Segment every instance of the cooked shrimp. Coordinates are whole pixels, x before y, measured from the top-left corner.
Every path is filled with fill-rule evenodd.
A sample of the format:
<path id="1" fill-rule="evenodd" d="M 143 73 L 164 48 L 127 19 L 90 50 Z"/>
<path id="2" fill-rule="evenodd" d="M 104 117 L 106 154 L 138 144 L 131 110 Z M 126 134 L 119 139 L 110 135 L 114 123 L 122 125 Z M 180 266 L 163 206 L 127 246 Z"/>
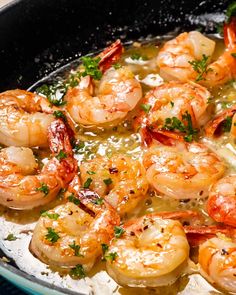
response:
<path id="1" fill-rule="evenodd" d="M 126 156 L 120 155 L 115 155 L 111 158 L 106 158 L 98 157 L 87 162 L 82 163 L 80 166 L 81 177 L 82 183 L 85 183 L 87 179 L 90 179 L 90 188 L 95 191 L 108 202 L 116 208 L 120 215 L 125 215 L 124 214 L 132 211 L 144 197 L 148 189 L 148 183 L 145 174 L 145 170 L 141 163 Z"/>
<path id="2" fill-rule="evenodd" d="M 199 264 L 201 268 L 201 274 L 212 283 L 217 285 L 225 290 L 229 292 L 236 292 L 236 278 L 235 280 L 236 272 L 236 243 L 231 239 L 221 235 L 221 236 L 210 239 L 203 243 L 199 248 Z"/>
<path id="3" fill-rule="evenodd" d="M 207 202 L 207 209 L 208 213 L 215 221 L 219 222 L 236 227 L 236 175 L 229 175 L 219 180 L 212 186 L 209 194 L 209 198 Z"/>
<path id="4" fill-rule="evenodd" d="M 223 175 L 225 170 L 225 164 L 217 155 L 202 144 L 196 143 L 180 143 L 173 146 L 158 146 L 154 145 L 150 147 L 144 156 L 143 163 L 147 171 L 147 179 L 150 185 L 151 185 L 159 192 L 170 197 L 177 199 L 200 198 L 205 198 L 208 194 L 210 185 L 213 183 Z"/>
<path id="5" fill-rule="evenodd" d="M 167 118 L 171 118 L 175 117 L 182 121 L 184 116 L 186 112 L 191 116 L 193 127 L 198 127 L 204 124 L 208 119 L 208 115 L 206 111 L 208 105 L 208 101 L 210 94 L 208 90 L 204 87 L 192 82 L 186 83 L 174 82 L 170 82 L 163 85 L 159 86 L 152 90 L 147 93 L 142 103 L 149 108 L 150 108 L 148 112 L 143 110 L 142 109 L 135 120 L 135 129 L 141 128 L 141 130 L 147 126 L 152 128 L 156 127 L 160 128 L 164 125 Z"/>
<path id="6" fill-rule="evenodd" d="M 116 69 L 112 67 L 108 67 L 115 58 L 117 49 L 117 54 L 120 55 L 121 51 L 121 43 L 117 44 L 111 48 L 111 57 L 110 54 L 110 49 L 105 50 L 105 52 L 100 55 L 102 59 L 100 62 L 100 69 L 105 70 L 104 74 L 99 82 L 95 83 L 89 75 L 80 78 L 78 86 L 69 89 L 65 96 L 67 103 L 66 108 L 74 121 L 85 126 L 114 125 L 125 117 L 138 103 L 142 96 L 142 91 L 140 83 L 135 78 L 132 72 L 127 67 L 123 67 Z"/>
<path id="7" fill-rule="evenodd" d="M 189 252 L 189 246 L 182 226 L 179 221 L 167 219 L 162 219 L 154 214 L 150 214 L 142 217 L 136 220 L 132 220 L 123 226 L 125 232 L 119 239 L 115 238 L 112 240 L 106 257 L 114 256 L 114 259 L 107 259 L 107 270 L 109 275 L 118 283 L 123 286 L 140 287 L 154 287 L 173 284 L 183 272 L 188 260 Z"/>
<path id="8" fill-rule="evenodd" d="M 51 123 L 48 133 L 50 147 L 53 157 L 49 160 L 38 174 L 38 165 L 33 155 L 33 153 L 30 148 L 10 147 L 2 149 L 0 153 L 0 204 L 12 208 L 20 210 L 31 209 L 38 206 L 46 204 L 56 197 L 61 188 L 64 188 L 73 178 L 77 170 L 77 161 L 73 158 L 72 149 L 66 127 L 62 121 L 58 120 Z"/>
<path id="9" fill-rule="evenodd" d="M 178 80 L 184 82 L 191 80 L 197 80 L 201 83 L 207 86 L 214 86 L 221 85 L 236 77 L 236 60 L 232 55 L 232 53 L 236 53 L 236 33 L 236 21 L 234 18 L 230 23 L 224 25 L 224 37 L 226 49 L 222 55 L 215 61 L 209 64 L 215 48 L 215 42 L 204 36 L 199 32 L 195 31 L 187 33 L 186 32 L 181 34 L 174 39 L 167 42 L 160 51 L 157 58 L 157 63 L 160 68 L 161 75 L 168 80 Z M 205 63 L 201 72 L 196 71 L 191 63 L 194 61 L 201 61 Z"/>
<path id="10" fill-rule="evenodd" d="M 46 146 L 48 145 L 47 138 L 47 130 L 50 124 L 53 120 L 52 110 L 49 106 L 48 101 L 43 97 L 27 91 L 17 89 L 7 91 L 0 94 L 0 143 L 6 146 L 18 146 L 23 147 Z"/>
<path id="11" fill-rule="evenodd" d="M 102 255 L 102 244 L 108 244 L 114 235 L 114 226 L 119 225 L 119 217 L 115 210 L 104 200 L 102 204 L 99 202 L 95 202 L 100 200 L 99 196 L 95 193 L 89 190 L 81 190 L 76 193 L 71 195 L 76 202 L 70 202 L 56 207 L 41 216 L 35 228 L 30 246 L 31 251 L 41 260 L 49 265 L 72 268 L 77 265 L 81 265 L 86 272 L 92 268 L 97 258 Z M 50 233 L 55 233 L 50 235 Z"/>

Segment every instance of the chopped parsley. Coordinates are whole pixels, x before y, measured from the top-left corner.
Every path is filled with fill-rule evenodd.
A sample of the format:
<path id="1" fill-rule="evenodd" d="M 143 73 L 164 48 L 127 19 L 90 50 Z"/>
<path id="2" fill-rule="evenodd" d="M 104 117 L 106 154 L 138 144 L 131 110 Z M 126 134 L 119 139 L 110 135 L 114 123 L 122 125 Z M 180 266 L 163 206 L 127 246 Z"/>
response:
<path id="1" fill-rule="evenodd" d="M 122 227 L 116 226 L 114 228 L 114 233 L 116 238 L 120 238 L 125 232 L 125 231 Z"/>
<path id="2" fill-rule="evenodd" d="M 87 171 L 87 174 L 92 175 L 96 174 L 96 172 L 92 171 Z"/>
<path id="3" fill-rule="evenodd" d="M 230 116 L 226 117 L 227 118 L 223 121 L 222 126 L 222 130 L 225 132 L 230 132 L 231 127 L 232 123 L 232 117 L 228 117 Z"/>
<path id="4" fill-rule="evenodd" d="M 226 21 L 228 24 L 231 20 L 232 16 L 235 16 L 236 14 L 236 1 L 235 1 L 230 4 L 229 5 L 226 11 Z"/>
<path id="5" fill-rule="evenodd" d="M 85 188 L 89 188 L 93 180 L 91 179 L 93 178 L 87 178 L 87 179 L 84 184 L 83 187 Z"/>
<path id="6" fill-rule="evenodd" d="M 92 201 L 92 202 L 97 205 L 102 205 L 104 201 L 103 198 L 98 198 Z"/>
<path id="7" fill-rule="evenodd" d="M 110 260 L 112 263 L 118 256 L 117 252 L 112 252 L 108 253 L 107 256 L 106 254 L 104 258 L 106 259 L 104 260 Z"/>
<path id="8" fill-rule="evenodd" d="M 116 68 L 116 70 L 121 68 L 123 66 L 119 63 L 114 63 L 113 66 L 115 70 Z"/>
<path id="9" fill-rule="evenodd" d="M 187 134 L 184 136 L 184 140 L 188 142 L 190 142 L 194 139 L 195 139 L 198 132 L 198 129 L 194 129 L 192 123 L 191 115 L 186 111 L 187 112 L 183 115 L 182 116 L 183 122 L 178 119 L 177 117 L 167 118 L 165 119 L 165 123 L 163 127 L 163 129 L 170 130 L 170 131 L 177 130 L 181 132 Z"/>
<path id="10" fill-rule="evenodd" d="M 14 241 L 18 238 L 15 236 L 13 236 L 15 235 L 11 233 L 9 234 L 8 235 L 4 240 L 10 241 Z"/>
<path id="11" fill-rule="evenodd" d="M 36 187 L 36 191 L 38 191 L 43 192 L 45 196 L 48 195 L 49 191 L 50 191 L 48 186 L 46 185 L 48 184 L 42 183 L 41 182 L 41 186 L 37 188 Z"/>
<path id="12" fill-rule="evenodd" d="M 108 251 L 109 247 L 107 244 L 103 243 L 101 245 L 103 254 L 104 254 Z"/>
<path id="13" fill-rule="evenodd" d="M 236 58 L 236 53 L 231 53 L 231 56 L 235 58 Z"/>
<path id="14" fill-rule="evenodd" d="M 81 264 L 77 264 L 79 265 L 76 265 L 76 267 L 71 269 L 70 274 L 70 275 L 73 279 L 84 278 L 86 275 L 85 271 L 82 265 Z"/>
<path id="15" fill-rule="evenodd" d="M 151 107 L 151 105 L 149 104 L 141 104 L 140 107 L 145 113 L 148 113 L 150 111 Z"/>
<path id="16" fill-rule="evenodd" d="M 170 102 L 172 109 L 174 106 L 174 102 L 172 101 L 170 101 Z"/>
<path id="17" fill-rule="evenodd" d="M 65 121 L 66 121 L 66 117 L 64 113 L 62 111 L 58 110 L 56 111 L 54 111 L 53 114 L 55 117 L 56 118 L 60 118 L 64 120 Z"/>
<path id="18" fill-rule="evenodd" d="M 112 181 L 113 182 L 111 178 L 106 178 L 108 179 L 104 179 L 103 181 L 108 187 L 111 183 L 112 185 Z"/>
<path id="19" fill-rule="evenodd" d="M 222 109 L 226 109 L 231 107 L 233 105 L 231 104 L 233 103 L 224 101 L 220 103 L 222 104 L 221 105 Z"/>
<path id="20" fill-rule="evenodd" d="M 138 53 L 134 53 L 132 54 L 131 54 L 130 58 L 133 60 L 141 60 L 145 61 L 148 60 L 147 56 L 146 55 L 142 55 Z"/>
<path id="21" fill-rule="evenodd" d="M 83 150 L 85 146 L 85 143 L 83 141 L 79 141 L 79 143 L 74 144 L 73 149 L 74 147 L 74 152 L 77 153 L 83 153 Z"/>
<path id="22" fill-rule="evenodd" d="M 100 80 L 102 76 L 102 72 L 99 68 L 99 63 L 101 59 L 100 57 L 94 58 L 87 56 L 81 58 L 84 67 L 84 71 L 80 74 L 83 76 L 87 76 L 87 75 L 91 76 L 94 80 Z"/>
<path id="23" fill-rule="evenodd" d="M 44 84 L 36 89 L 36 92 L 46 97 L 51 104 L 57 106 L 62 106 L 66 104 L 66 101 L 63 100 L 63 98 L 67 90 L 67 88 L 64 83 L 60 82 L 49 85 L 45 84 Z"/>
<path id="24" fill-rule="evenodd" d="M 59 235 L 53 228 L 49 227 L 47 228 L 48 232 L 45 237 L 46 239 L 52 243 L 53 243 L 57 242 L 60 237 Z"/>
<path id="25" fill-rule="evenodd" d="M 75 244 L 75 241 L 73 241 L 73 244 L 70 244 L 69 247 L 74 250 L 75 257 L 76 256 L 80 257 L 84 255 L 80 254 L 80 249 L 81 247 L 80 246 Z"/>
<path id="26" fill-rule="evenodd" d="M 62 150 L 60 150 L 60 151 L 56 157 L 59 161 L 60 161 L 65 158 L 67 158 L 67 154 Z"/>
<path id="27" fill-rule="evenodd" d="M 46 211 L 45 211 L 40 215 L 43 217 L 47 217 L 51 219 L 57 220 L 58 219 L 60 215 L 56 213 L 50 213 Z"/>
<path id="28" fill-rule="evenodd" d="M 68 201 L 74 203 L 75 205 L 79 205 L 80 204 L 80 200 L 78 198 L 77 199 L 73 193 L 69 196 L 68 197 Z"/>
<path id="29" fill-rule="evenodd" d="M 194 71 L 198 73 L 197 78 L 196 76 L 196 81 L 198 82 L 202 80 L 205 80 L 204 75 L 208 73 L 208 72 L 212 70 L 213 69 L 209 68 L 207 69 L 208 64 L 207 64 L 209 57 L 204 54 L 202 55 L 202 59 L 200 60 L 189 61 L 189 64 L 193 66 Z"/>

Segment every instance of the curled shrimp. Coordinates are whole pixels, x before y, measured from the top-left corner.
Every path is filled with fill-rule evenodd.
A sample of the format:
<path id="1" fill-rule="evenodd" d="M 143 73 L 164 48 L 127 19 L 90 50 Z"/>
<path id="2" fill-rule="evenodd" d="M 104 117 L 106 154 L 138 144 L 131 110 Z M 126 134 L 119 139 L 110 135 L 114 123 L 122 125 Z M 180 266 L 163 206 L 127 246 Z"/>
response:
<path id="1" fill-rule="evenodd" d="M 142 103 L 149 108 L 148 112 L 140 109 L 140 114 L 137 115 L 134 125 L 135 129 L 139 129 L 141 126 L 141 133 L 147 127 L 152 129 L 156 127 L 159 129 L 161 129 L 165 123 L 165 119 L 175 117 L 181 121 L 182 121 L 187 112 L 191 117 L 193 127 L 198 127 L 204 124 L 208 120 L 208 116 L 206 110 L 208 105 L 208 101 L 210 94 L 208 90 L 204 87 L 192 82 L 187 83 L 175 82 L 169 82 L 155 88 L 147 93 Z"/>
<path id="2" fill-rule="evenodd" d="M 49 107 L 49 102 L 43 97 L 27 91 L 17 89 L 6 91 L 0 94 L 0 143 L 6 146 L 10 146 L 33 147 L 38 146 L 43 147 L 48 145 L 47 138 L 47 129 L 54 118 L 51 113 L 53 109 Z"/>
<path id="3" fill-rule="evenodd" d="M 213 218 L 215 221 L 225 223 L 223 224 L 230 225 L 236 227 L 236 175 L 229 175 L 219 180 L 211 187 L 207 204 L 207 209 L 209 216 Z"/>
<path id="4" fill-rule="evenodd" d="M 48 132 L 49 145 L 53 156 L 40 171 L 31 149 L 22 147 L 11 147 L 5 148 L 0 151 L 0 204 L 12 208 L 20 210 L 30 209 L 48 203 L 55 198 L 61 188 L 66 187 L 68 183 L 72 180 L 77 170 L 77 163 L 73 156 L 72 149 L 65 124 L 60 120 L 56 120 L 51 123 Z M 63 158 L 59 158 L 60 153 L 63 153 Z"/>
<path id="5" fill-rule="evenodd" d="M 144 168 L 145 166 L 147 172 L 146 174 L 148 182 L 159 192 L 170 197 L 177 199 L 200 198 L 205 198 L 208 194 L 210 185 L 220 178 L 224 174 L 225 168 L 225 164 L 217 155 L 202 144 L 196 143 L 180 143 L 173 146 L 162 146 L 152 145 L 145 154 L 143 160 Z"/>
<path id="6" fill-rule="evenodd" d="M 87 162 L 82 163 L 80 166 L 81 177 L 82 183 L 86 183 L 87 178 L 91 180 L 90 188 L 95 191 L 115 208 L 122 215 L 132 211 L 144 197 L 148 189 L 148 183 L 145 174 L 145 170 L 141 163 L 126 156 L 120 155 L 114 155 L 111 159 L 98 157 Z"/>
<path id="7" fill-rule="evenodd" d="M 182 274 L 187 262 L 189 254 L 189 246 L 182 226 L 179 221 L 167 219 L 163 219 L 153 214 L 142 216 L 138 219 L 129 221 L 123 226 L 124 234 L 119 238 L 114 238 L 111 242 L 107 255 L 107 258 L 116 252 L 114 259 L 107 259 L 107 270 L 109 275 L 118 283 L 123 286 L 140 287 L 154 287 L 172 284 L 176 281 L 178 277 Z"/>
<path id="8" fill-rule="evenodd" d="M 199 246 L 199 254 L 198 259 L 202 275 L 209 281 L 214 284 L 229 292 L 236 292 L 236 278 L 235 280 L 236 272 L 236 243 L 231 239 L 223 235 L 218 235 L 220 236 L 209 239 Z"/>
<path id="9" fill-rule="evenodd" d="M 224 25 L 224 38 L 226 49 L 222 55 L 215 61 L 209 64 L 215 48 L 215 42 L 204 36 L 199 32 L 195 31 L 187 32 L 181 34 L 172 40 L 166 42 L 162 49 L 160 51 L 157 57 L 157 63 L 160 68 L 160 74 L 168 80 L 178 80 L 184 82 L 191 80 L 196 80 L 207 86 L 214 86 L 221 85 L 236 77 L 236 60 L 232 55 L 232 53 L 236 53 L 236 19 L 233 18 L 230 23 Z M 204 62 L 204 68 L 202 72 L 198 69 L 194 69 L 192 62 L 199 61 L 201 60 Z"/>
<path id="10" fill-rule="evenodd" d="M 73 120 L 77 123 L 87 126 L 113 125 L 123 119 L 138 103 L 142 96 L 142 91 L 140 83 L 135 78 L 132 72 L 126 67 L 122 67 L 116 70 L 114 67 L 110 67 L 111 61 L 115 60 L 116 55 L 120 55 L 122 51 L 121 43 L 116 42 L 114 45 L 107 49 L 101 55 L 100 68 L 104 73 L 100 81 L 96 83 L 89 75 L 80 78 L 78 86 L 69 89 L 65 96 L 67 103 L 66 108 Z"/>
<path id="11" fill-rule="evenodd" d="M 82 189 L 68 196 L 70 201 L 70 196 L 73 196 L 73 200 L 77 200 L 77 202 L 68 202 L 49 211 L 41 216 L 35 228 L 29 249 L 42 261 L 50 265 L 62 267 L 71 268 L 79 264 L 87 272 L 92 268 L 98 257 L 102 255 L 102 244 L 108 244 L 114 235 L 114 226 L 119 225 L 120 220 L 118 215 L 114 209 L 104 200 L 102 204 L 98 202 L 100 199 L 97 194 L 89 190 Z M 54 239 L 49 233 L 54 233 Z"/>

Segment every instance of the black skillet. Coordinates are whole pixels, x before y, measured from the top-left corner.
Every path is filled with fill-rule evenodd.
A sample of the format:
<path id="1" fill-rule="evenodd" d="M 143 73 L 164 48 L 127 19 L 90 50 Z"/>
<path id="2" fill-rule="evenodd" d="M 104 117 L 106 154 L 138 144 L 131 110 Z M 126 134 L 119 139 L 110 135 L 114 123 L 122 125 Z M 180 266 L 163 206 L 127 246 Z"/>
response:
<path id="1" fill-rule="evenodd" d="M 84 54 L 95 51 L 104 47 L 110 42 L 118 38 L 125 42 L 143 37 L 160 35 L 172 31 L 178 27 L 182 30 L 201 29 L 208 33 L 215 32 L 217 23 L 222 19 L 224 11 L 230 2 L 225 0 L 208 0 L 204 1 L 196 0 L 95 0 L 15 0 L 0 10 L 0 91 L 16 88 L 27 89 L 36 82 L 52 72 Z M 0 260 L 0 273 L 25 288 L 32 294 L 79 294 L 64 290 L 41 281 L 19 270 L 13 260 L 8 265 Z"/>

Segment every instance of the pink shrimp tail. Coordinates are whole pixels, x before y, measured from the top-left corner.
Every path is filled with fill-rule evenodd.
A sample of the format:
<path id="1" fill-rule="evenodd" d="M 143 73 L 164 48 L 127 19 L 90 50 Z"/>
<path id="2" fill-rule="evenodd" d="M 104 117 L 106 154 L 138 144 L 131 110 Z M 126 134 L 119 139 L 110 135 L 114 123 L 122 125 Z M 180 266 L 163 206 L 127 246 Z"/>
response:
<path id="1" fill-rule="evenodd" d="M 224 40 L 226 47 L 230 50 L 234 49 L 236 46 L 236 17 L 232 17 L 231 21 L 229 23 L 225 23 L 224 26 Z"/>
<path id="2" fill-rule="evenodd" d="M 116 63 L 120 57 L 123 51 L 123 47 L 120 40 L 118 39 L 108 47 L 102 52 L 97 56 L 101 58 L 101 59 L 99 63 L 99 67 L 102 72 L 104 72 L 109 68 L 110 68 L 112 64 Z"/>

